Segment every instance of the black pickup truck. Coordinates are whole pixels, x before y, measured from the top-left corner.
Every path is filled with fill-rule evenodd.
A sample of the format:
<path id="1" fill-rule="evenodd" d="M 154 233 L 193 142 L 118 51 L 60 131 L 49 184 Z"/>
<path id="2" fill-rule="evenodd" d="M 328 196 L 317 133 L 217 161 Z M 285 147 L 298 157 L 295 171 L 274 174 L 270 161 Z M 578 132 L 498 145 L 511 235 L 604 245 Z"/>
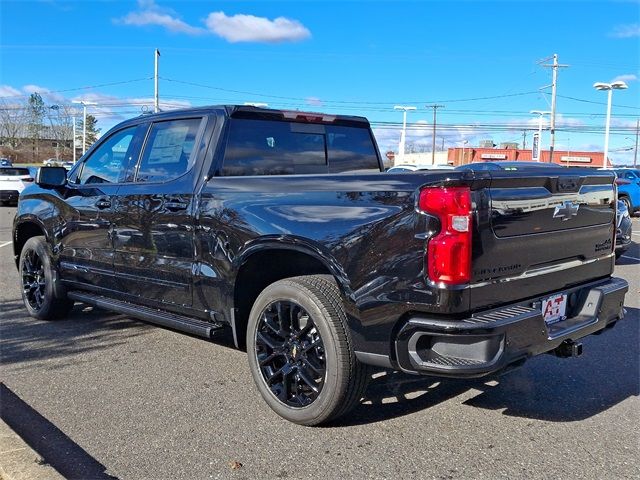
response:
<path id="1" fill-rule="evenodd" d="M 13 232 L 14 251 L 26 308 L 37 319 L 63 318 L 76 302 L 94 305 L 209 339 L 229 328 L 238 348 L 247 348 L 249 363 L 257 388 L 274 411 L 292 422 L 313 426 L 339 417 L 363 397 L 370 366 L 393 368 L 412 373 L 453 377 L 478 377 L 520 365 L 525 359 L 547 351 L 570 357 L 581 354 L 580 338 L 612 326 L 623 317 L 627 282 L 613 277 L 616 193 L 613 175 L 606 171 L 557 169 L 484 172 L 446 170 L 392 174 L 383 173 L 381 157 L 366 118 L 297 112 L 238 106 L 220 106 L 148 115 L 121 123 L 102 137 L 67 174 L 63 168 L 41 168 L 35 184 L 21 194 Z"/>

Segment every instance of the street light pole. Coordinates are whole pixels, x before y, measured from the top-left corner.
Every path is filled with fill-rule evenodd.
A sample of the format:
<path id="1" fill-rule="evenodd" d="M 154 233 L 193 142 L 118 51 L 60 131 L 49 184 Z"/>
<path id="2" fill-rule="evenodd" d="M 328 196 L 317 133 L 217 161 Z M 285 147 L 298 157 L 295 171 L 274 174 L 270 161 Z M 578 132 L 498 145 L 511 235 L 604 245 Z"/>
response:
<path id="1" fill-rule="evenodd" d="M 633 165 L 635 169 L 637 167 L 638 147 L 638 141 L 640 133 L 640 119 L 637 119 L 636 126 L 635 145 L 634 156 L 634 160 Z"/>
<path id="2" fill-rule="evenodd" d="M 97 105 L 97 103 L 93 102 L 85 101 L 82 100 L 78 101 L 72 101 L 72 103 L 77 104 L 81 104 L 83 107 L 83 155 L 85 154 L 86 150 L 86 125 L 87 109 L 87 105 Z"/>
<path id="3" fill-rule="evenodd" d="M 158 74 L 159 70 L 159 61 L 160 53 L 158 49 L 156 49 L 154 55 L 155 60 L 154 65 L 154 113 L 158 113 L 160 109 L 159 108 L 159 78 Z"/>
<path id="4" fill-rule="evenodd" d="M 403 124 L 399 146 L 400 163 L 404 163 L 405 152 L 406 130 L 406 125 L 407 111 L 412 110 L 416 110 L 416 106 L 407 106 L 398 105 L 394 106 L 394 110 L 403 110 Z"/>
<path id="5" fill-rule="evenodd" d="M 608 95 L 607 102 L 607 108 L 605 130 L 604 152 L 603 159 L 603 167 L 605 168 L 609 167 L 608 155 L 609 141 L 610 122 L 612 102 L 612 96 L 613 90 L 621 89 L 620 90 L 628 88 L 627 84 L 623 80 L 610 83 L 597 82 L 592 85 L 596 90 L 603 91 L 607 91 Z"/>
<path id="6" fill-rule="evenodd" d="M 73 140 L 72 144 L 73 154 L 73 162 L 75 165 L 76 161 L 76 116 L 74 115 L 72 116 L 73 128 Z"/>
<path id="7" fill-rule="evenodd" d="M 537 152 L 533 152 L 535 145 L 535 139 L 532 147 L 532 160 L 539 162 L 541 161 L 542 143 L 542 137 L 543 117 L 545 114 L 549 114 L 552 112 L 547 111 L 531 110 L 530 113 L 539 115 L 538 122 L 538 129 L 537 148 Z M 535 159 L 533 154 L 536 153 Z"/>

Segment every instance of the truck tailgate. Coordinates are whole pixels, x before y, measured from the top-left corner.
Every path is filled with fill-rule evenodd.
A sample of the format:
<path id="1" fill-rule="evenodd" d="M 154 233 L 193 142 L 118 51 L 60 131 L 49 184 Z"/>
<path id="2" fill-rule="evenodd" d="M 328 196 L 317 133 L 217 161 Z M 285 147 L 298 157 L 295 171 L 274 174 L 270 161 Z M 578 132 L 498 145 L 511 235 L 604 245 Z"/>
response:
<path id="1" fill-rule="evenodd" d="M 557 170 L 506 172 L 491 172 L 490 187 L 475 191 L 476 216 L 472 263 L 471 310 L 542 294 L 612 274 L 614 264 L 613 249 L 615 230 L 615 196 L 614 177 L 609 172 L 557 168 Z"/>

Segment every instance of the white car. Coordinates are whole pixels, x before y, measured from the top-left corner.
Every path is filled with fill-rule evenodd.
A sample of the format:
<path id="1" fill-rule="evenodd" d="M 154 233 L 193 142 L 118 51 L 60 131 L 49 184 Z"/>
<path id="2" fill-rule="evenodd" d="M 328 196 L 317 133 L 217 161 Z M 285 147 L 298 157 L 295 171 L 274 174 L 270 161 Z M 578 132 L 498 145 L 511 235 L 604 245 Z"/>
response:
<path id="1" fill-rule="evenodd" d="M 25 187 L 33 183 L 34 179 L 31 175 L 28 168 L 14 167 L 0 167 L 0 205 L 3 205 L 7 203 L 17 203 L 19 195 L 23 191 Z"/>
<path id="2" fill-rule="evenodd" d="M 395 173 L 410 172 L 428 170 L 453 170 L 455 167 L 448 165 L 439 165 L 427 164 L 421 165 L 405 164 L 401 164 L 390 168 L 387 171 L 387 173 Z"/>

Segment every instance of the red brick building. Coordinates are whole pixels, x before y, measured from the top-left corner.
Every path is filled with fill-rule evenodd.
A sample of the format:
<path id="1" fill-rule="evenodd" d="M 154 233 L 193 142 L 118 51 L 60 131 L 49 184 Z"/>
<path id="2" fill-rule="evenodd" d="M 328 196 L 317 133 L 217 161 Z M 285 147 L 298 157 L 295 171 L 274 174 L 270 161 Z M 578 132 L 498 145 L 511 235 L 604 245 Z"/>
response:
<path id="1" fill-rule="evenodd" d="M 448 149 L 448 164 L 456 166 L 476 162 L 522 161 L 532 161 L 532 151 L 509 148 L 508 149 L 475 147 L 467 147 L 463 148 L 457 147 Z M 554 150 L 553 161 L 559 165 L 601 168 L 609 165 L 604 165 L 603 160 L 604 155 L 603 152 L 594 152 L 574 151 Z M 549 150 L 542 150 L 541 162 L 549 162 Z"/>

